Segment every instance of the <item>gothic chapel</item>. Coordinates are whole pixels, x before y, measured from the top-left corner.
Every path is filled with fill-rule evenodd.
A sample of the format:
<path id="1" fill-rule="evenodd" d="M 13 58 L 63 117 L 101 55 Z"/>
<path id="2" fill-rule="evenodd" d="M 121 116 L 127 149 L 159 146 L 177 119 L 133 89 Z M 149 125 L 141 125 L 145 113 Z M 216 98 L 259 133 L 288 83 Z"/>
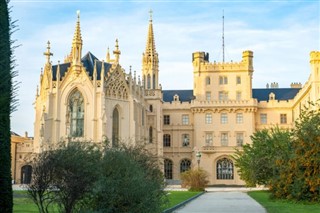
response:
<path id="1" fill-rule="evenodd" d="M 80 16 L 79 11 L 70 54 L 65 58 L 63 63 L 52 64 L 50 60 L 50 42 L 48 42 L 47 50 L 44 54 L 47 59 L 43 71 L 40 76 L 40 90 L 37 94 L 35 103 L 34 152 L 40 152 L 48 145 L 64 140 L 70 140 L 101 142 L 106 136 L 115 146 L 119 141 L 126 142 L 135 142 L 140 141 L 147 142 L 149 148 L 161 157 L 159 141 L 161 137 L 160 120 L 160 112 L 161 92 L 158 85 L 158 57 L 155 48 L 152 25 L 152 20 L 150 19 L 146 50 L 143 56 L 143 81 L 137 78 L 135 73 L 126 74 L 120 63 L 120 52 L 117 39 L 113 53 L 114 59 L 110 58 L 109 49 L 105 60 L 99 60 L 90 51 L 82 56 L 82 41 L 80 25 Z M 149 104 L 154 105 L 153 110 L 155 114 L 149 115 Z"/>

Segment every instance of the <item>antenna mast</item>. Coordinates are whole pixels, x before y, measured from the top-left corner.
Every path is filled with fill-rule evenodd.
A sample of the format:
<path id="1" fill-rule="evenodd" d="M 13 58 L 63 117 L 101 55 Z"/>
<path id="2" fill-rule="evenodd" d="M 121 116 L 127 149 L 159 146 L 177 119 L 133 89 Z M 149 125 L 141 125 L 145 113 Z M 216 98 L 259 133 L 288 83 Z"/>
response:
<path id="1" fill-rule="evenodd" d="M 223 60 L 223 64 L 225 61 L 225 49 L 224 34 L 224 11 L 223 9 L 222 22 L 222 50 Z"/>

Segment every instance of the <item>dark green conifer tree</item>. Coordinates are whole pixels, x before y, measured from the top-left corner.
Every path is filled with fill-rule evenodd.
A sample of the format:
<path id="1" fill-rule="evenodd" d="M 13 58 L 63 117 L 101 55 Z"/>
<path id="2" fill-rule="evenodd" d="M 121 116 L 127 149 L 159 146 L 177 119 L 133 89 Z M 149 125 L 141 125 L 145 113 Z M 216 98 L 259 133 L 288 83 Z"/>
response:
<path id="1" fill-rule="evenodd" d="M 14 88 L 12 80 L 15 75 L 14 68 L 14 63 L 12 51 L 12 45 L 13 41 L 11 39 L 12 28 L 14 28 L 14 24 L 11 20 L 9 15 L 8 0 L 0 0 L 0 165 L 0 212 L 6 213 L 8 212 L 12 212 L 13 208 L 12 183 L 11 170 L 11 145 L 10 122 L 10 115 L 15 107 L 13 95 Z"/>

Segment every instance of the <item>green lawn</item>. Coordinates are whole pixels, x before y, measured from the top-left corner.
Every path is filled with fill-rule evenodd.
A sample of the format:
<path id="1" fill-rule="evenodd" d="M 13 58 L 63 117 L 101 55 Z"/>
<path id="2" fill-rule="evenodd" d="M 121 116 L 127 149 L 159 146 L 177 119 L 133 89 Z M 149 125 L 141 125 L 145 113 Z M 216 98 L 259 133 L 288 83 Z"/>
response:
<path id="1" fill-rule="evenodd" d="M 172 207 L 194 196 L 201 193 L 202 192 L 198 192 L 180 191 L 169 191 L 167 192 L 168 198 L 168 203 L 165 207 L 165 209 L 171 208 Z"/>
<path id="2" fill-rule="evenodd" d="M 266 191 L 252 191 L 247 193 L 250 196 L 258 202 L 266 209 L 268 213 L 319 213 L 320 211 L 320 204 L 313 204 L 297 202 L 282 200 L 270 199 L 270 192 Z"/>
<path id="3" fill-rule="evenodd" d="M 38 213 L 38 209 L 37 207 L 29 197 L 28 199 L 27 192 L 25 191 L 14 191 L 14 201 L 13 212 L 16 213 Z M 167 192 L 168 198 L 168 202 L 166 206 L 164 206 L 164 209 L 168 209 L 202 192 L 198 192 L 178 191 L 169 191 Z"/>

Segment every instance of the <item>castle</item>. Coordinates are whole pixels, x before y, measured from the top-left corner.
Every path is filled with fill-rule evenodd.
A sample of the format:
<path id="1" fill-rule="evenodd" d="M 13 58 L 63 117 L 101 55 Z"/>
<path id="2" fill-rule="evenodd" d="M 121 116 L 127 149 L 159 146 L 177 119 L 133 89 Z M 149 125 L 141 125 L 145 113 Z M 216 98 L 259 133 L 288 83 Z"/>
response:
<path id="1" fill-rule="evenodd" d="M 320 52 L 311 52 L 310 57 L 311 71 L 309 79 L 305 84 L 293 83 L 290 88 L 279 88 L 276 82 L 263 89 L 252 89 L 253 69 L 253 52 L 248 50 L 244 51 L 240 62 L 210 62 L 208 53 L 202 52 L 196 52 L 192 54 L 193 75 L 193 88 L 189 90 L 163 90 L 159 83 L 159 63 L 153 30 L 153 21 L 151 17 L 149 22 L 146 47 L 142 57 L 142 79 L 137 78 L 135 73 L 127 72 L 121 67 L 120 57 L 121 53 L 117 39 L 112 58 L 108 50 L 105 60 L 99 60 L 90 51 L 83 56 L 82 49 L 83 42 L 81 37 L 80 18 L 78 13 L 71 51 L 62 63 L 52 64 L 50 60 L 51 55 L 49 42 L 45 53 L 46 61 L 43 71 L 40 76 L 40 87 L 36 94 L 35 109 L 33 152 L 41 152 L 46 146 L 64 140 L 91 141 L 99 144 L 106 136 L 111 142 L 112 146 L 116 146 L 119 142 L 132 143 L 145 143 L 147 148 L 157 155 L 163 164 L 163 170 L 166 180 L 171 183 L 179 183 L 180 173 L 194 167 L 201 167 L 209 173 L 209 184 L 241 185 L 245 184 L 239 177 L 231 155 L 244 144 L 251 143 L 250 137 L 255 131 L 277 125 L 281 128 L 288 129 L 292 128 L 302 109 L 308 102 L 318 100 L 320 91 L 320 79 L 319 72 Z M 30 176 L 30 168 L 27 175 L 21 168 L 25 165 L 21 161 L 15 171 L 15 180 L 19 183 L 28 182 L 26 177 Z"/>

